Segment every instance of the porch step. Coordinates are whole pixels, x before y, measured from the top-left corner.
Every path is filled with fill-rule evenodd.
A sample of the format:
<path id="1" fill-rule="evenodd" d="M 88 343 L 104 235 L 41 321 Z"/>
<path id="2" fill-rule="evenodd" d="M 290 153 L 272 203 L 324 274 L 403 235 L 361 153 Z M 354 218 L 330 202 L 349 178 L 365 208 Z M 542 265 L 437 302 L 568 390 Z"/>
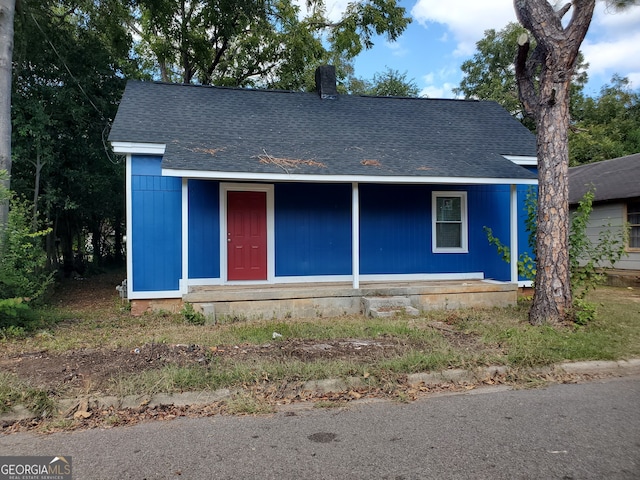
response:
<path id="1" fill-rule="evenodd" d="M 419 316 L 419 310 L 411 305 L 411 301 L 408 297 L 400 296 L 386 296 L 384 297 L 362 297 L 362 305 L 365 316 L 372 317 L 391 317 L 398 314 L 403 314 L 413 316 Z"/>

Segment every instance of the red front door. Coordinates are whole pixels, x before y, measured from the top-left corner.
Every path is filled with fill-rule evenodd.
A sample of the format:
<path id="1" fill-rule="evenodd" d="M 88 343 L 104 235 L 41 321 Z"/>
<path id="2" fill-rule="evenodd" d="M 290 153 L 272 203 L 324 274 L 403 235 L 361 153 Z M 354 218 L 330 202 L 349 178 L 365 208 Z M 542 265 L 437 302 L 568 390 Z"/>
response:
<path id="1" fill-rule="evenodd" d="M 227 196 L 227 260 L 228 270 L 227 274 L 228 280 L 267 280 L 267 239 L 266 216 L 266 192 L 240 191 L 228 191 Z"/>

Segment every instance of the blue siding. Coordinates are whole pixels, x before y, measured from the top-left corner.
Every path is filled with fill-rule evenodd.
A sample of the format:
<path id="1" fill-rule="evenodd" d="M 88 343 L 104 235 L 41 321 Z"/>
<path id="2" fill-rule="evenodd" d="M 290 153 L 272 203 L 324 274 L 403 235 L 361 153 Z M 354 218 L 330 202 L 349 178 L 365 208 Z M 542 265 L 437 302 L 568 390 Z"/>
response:
<path id="1" fill-rule="evenodd" d="M 351 185 L 339 184 L 275 184 L 275 276 L 347 275 L 351 273 Z"/>
<path id="2" fill-rule="evenodd" d="M 518 197 L 518 249 L 519 255 L 526 251 L 531 258 L 534 258 L 533 248 L 529 246 L 529 233 L 526 229 L 527 212 L 526 199 L 529 189 L 533 189 L 537 196 L 537 186 L 527 186 L 521 185 L 517 187 Z M 538 166 L 526 166 L 525 168 L 532 173 L 538 174 Z M 519 276 L 518 280 L 532 280 L 521 276 Z"/>
<path id="3" fill-rule="evenodd" d="M 220 278 L 220 226 L 219 183 L 214 181 L 196 180 L 188 180 L 189 220 L 189 278 Z"/>
<path id="4" fill-rule="evenodd" d="M 518 198 L 518 250 L 519 254 L 527 252 L 530 257 L 533 258 L 533 248 L 529 246 L 529 232 L 526 228 L 527 213 L 526 198 L 530 188 L 537 194 L 537 186 L 517 186 Z M 519 276 L 519 280 L 532 280 L 521 276 Z M 531 241 L 535 242 L 535 238 Z"/>
<path id="5" fill-rule="evenodd" d="M 431 240 L 431 206 L 430 191 L 427 186 L 409 185 L 383 185 L 361 184 L 360 189 L 360 269 L 362 274 L 395 274 L 418 273 L 429 271 L 429 257 Z"/>
<path id="6" fill-rule="evenodd" d="M 132 239 L 133 280 L 132 285 L 133 291 L 164 291 L 179 290 L 179 281 L 181 273 L 181 178 L 160 177 L 161 157 L 141 156 L 133 156 L 131 161 L 132 183 L 132 224 L 130 228 Z"/>
<path id="7" fill-rule="evenodd" d="M 490 227 L 494 236 L 500 239 L 503 244 L 509 245 L 510 239 L 510 204 L 511 198 L 509 185 L 488 185 L 486 186 L 475 186 L 469 188 L 469 236 L 471 260 L 473 271 L 483 271 L 485 278 L 506 281 L 511 279 L 510 265 L 498 254 L 496 246 L 490 245 L 484 227 Z"/>
<path id="8" fill-rule="evenodd" d="M 484 272 L 486 278 L 505 280 L 510 278 L 509 266 L 498 255 L 494 247 L 490 246 L 483 227 L 488 226 L 504 241 L 509 242 L 509 186 L 473 186 L 465 187 L 414 185 L 386 185 L 364 184 L 360 186 L 360 229 L 361 274 L 457 273 L 474 272 Z M 431 195 L 433 191 L 453 191 L 467 191 L 469 247 L 469 253 L 432 253 Z"/>
<path id="9" fill-rule="evenodd" d="M 152 176 L 161 176 L 161 157 L 153 156 L 133 156 L 131 166 L 131 173 L 135 176 L 139 175 Z"/>

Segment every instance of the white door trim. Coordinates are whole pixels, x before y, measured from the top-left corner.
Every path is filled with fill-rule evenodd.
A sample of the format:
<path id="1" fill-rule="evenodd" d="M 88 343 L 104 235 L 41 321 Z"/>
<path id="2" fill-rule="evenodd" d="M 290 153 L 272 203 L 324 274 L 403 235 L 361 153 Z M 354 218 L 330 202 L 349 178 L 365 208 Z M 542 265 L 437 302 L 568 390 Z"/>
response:
<path id="1" fill-rule="evenodd" d="M 267 216 L 267 278 L 266 283 L 274 283 L 275 275 L 275 239 L 274 216 L 274 184 L 227 183 L 220 183 L 220 277 L 223 284 L 264 284 L 266 281 L 228 281 L 228 274 L 227 251 L 227 192 L 232 191 L 241 191 L 266 192 Z"/>

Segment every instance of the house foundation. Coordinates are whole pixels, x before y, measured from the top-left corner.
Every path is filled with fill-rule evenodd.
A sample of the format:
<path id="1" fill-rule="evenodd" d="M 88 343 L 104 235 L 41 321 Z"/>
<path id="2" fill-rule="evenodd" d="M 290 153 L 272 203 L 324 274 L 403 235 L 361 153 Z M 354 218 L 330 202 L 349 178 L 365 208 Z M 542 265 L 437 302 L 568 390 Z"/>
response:
<path id="1" fill-rule="evenodd" d="M 517 304 L 518 284 L 487 281 L 443 281 L 439 282 L 412 282 L 391 284 L 382 282 L 363 283 L 355 289 L 348 283 L 298 284 L 260 286 L 210 286 L 192 287 L 190 292 L 173 303 L 169 301 L 146 301 L 143 308 L 133 307 L 132 312 L 161 309 L 175 311 L 185 302 L 193 304 L 195 309 L 203 313 L 211 323 L 218 321 L 264 319 L 277 319 L 327 317 L 363 313 L 363 298 L 382 297 L 405 297 L 412 308 L 422 311 L 445 309 L 505 307 Z M 143 305 L 140 300 L 134 300 L 133 304 Z"/>

